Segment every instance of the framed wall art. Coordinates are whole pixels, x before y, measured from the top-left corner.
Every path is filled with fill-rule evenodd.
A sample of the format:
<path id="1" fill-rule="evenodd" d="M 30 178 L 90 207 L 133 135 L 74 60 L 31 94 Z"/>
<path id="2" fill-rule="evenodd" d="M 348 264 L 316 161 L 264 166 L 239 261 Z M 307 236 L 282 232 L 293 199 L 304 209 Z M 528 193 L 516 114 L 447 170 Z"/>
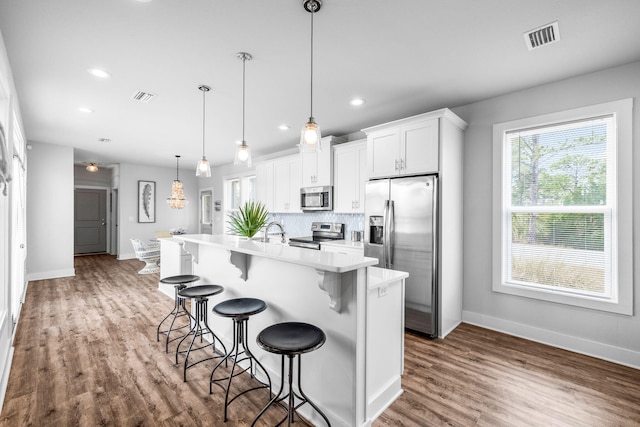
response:
<path id="1" fill-rule="evenodd" d="M 138 223 L 155 223 L 155 206 L 156 208 L 155 197 L 156 183 L 153 181 L 148 181 L 138 180 Z"/>

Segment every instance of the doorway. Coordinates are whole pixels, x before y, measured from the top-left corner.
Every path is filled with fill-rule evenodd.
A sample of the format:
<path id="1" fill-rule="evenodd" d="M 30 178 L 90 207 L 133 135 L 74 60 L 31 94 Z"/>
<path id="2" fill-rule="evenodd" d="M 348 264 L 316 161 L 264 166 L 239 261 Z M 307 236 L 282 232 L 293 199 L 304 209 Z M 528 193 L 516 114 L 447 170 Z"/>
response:
<path id="1" fill-rule="evenodd" d="M 74 213 L 74 254 L 107 253 L 107 189 L 93 189 L 75 188 Z"/>
<path id="2" fill-rule="evenodd" d="M 213 234 L 213 189 L 204 189 L 200 191 L 200 205 L 199 226 L 201 234 Z"/>

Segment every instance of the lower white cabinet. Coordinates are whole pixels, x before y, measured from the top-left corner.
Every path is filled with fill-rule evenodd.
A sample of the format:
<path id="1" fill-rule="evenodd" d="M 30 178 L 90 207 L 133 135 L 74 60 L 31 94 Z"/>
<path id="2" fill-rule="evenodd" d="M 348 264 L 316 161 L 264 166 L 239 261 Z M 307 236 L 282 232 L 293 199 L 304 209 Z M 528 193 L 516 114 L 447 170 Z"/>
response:
<path id="1" fill-rule="evenodd" d="M 361 140 L 338 145 L 333 148 L 334 182 L 334 212 L 339 213 L 364 213 L 364 202 L 365 184 L 367 180 L 367 149 L 366 140 Z"/>

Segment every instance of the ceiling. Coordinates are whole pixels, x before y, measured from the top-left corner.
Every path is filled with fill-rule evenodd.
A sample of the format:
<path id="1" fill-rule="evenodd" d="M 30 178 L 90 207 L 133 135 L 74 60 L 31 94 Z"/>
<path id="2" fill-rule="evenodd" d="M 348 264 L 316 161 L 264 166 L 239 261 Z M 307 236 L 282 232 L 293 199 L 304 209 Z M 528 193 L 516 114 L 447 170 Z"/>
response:
<path id="1" fill-rule="evenodd" d="M 310 14 L 303 9 L 302 0 L 259 1 L 255 0 L 1 0 L 0 5 L 0 26 L 11 64 L 27 138 L 31 142 L 52 143 L 75 147 L 76 162 L 129 163 L 175 167 L 175 154 L 182 155 L 181 167 L 194 167 L 202 153 L 203 117 L 201 83 L 213 87 L 206 96 L 205 151 L 213 166 L 232 162 L 236 144 L 242 137 L 242 63 L 235 55 L 242 50 L 251 54 L 254 60 L 246 63 L 246 140 L 255 157 L 294 147 L 310 112 Z M 445 107 L 451 108 L 544 83 L 640 60 L 640 1 L 634 0 L 324 0 L 322 8 L 314 17 L 314 115 L 324 135 L 347 135 L 369 126 Z M 561 41 L 530 51 L 525 46 L 523 33 L 558 20 Z M 149 104 L 133 100 L 131 95 L 140 90 L 158 95 Z M 112 74 L 111 79 L 99 79 L 86 72 L 91 67 L 101 68 Z M 355 96 L 366 99 L 364 106 L 352 107 L 348 101 Z M 81 106 L 94 110 L 91 114 L 78 111 Z M 287 123 L 291 128 L 284 132 L 277 127 Z"/>

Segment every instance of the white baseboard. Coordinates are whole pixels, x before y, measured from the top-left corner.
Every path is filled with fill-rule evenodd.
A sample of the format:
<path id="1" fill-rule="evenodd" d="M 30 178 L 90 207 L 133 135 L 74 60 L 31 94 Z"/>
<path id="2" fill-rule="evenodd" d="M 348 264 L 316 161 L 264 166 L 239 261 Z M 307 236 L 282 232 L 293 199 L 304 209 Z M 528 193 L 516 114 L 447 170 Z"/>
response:
<path id="1" fill-rule="evenodd" d="M 130 253 L 122 253 L 118 255 L 117 259 L 120 260 L 124 260 L 133 259 L 137 258 L 134 252 Z"/>
<path id="2" fill-rule="evenodd" d="M 26 280 L 29 281 L 41 280 L 75 276 L 75 269 L 66 269 L 62 270 L 57 270 L 40 272 L 30 273 L 26 274 Z"/>
<path id="3" fill-rule="evenodd" d="M 640 352 L 597 342 L 540 328 L 468 311 L 463 311 L 463 322 L 537 342 L 578 353 L 601 359 L 640 370 Z"/>
<path id="4" fill-rule="evenodd" d="M 7 357 L 4 361 L 0 361 L 0 366 L 2 369 L 0 373 L 0 413 L 2 409 L 6 393 L 12 362 L 14 350 L 13 344 L 7 353 Z"/>

